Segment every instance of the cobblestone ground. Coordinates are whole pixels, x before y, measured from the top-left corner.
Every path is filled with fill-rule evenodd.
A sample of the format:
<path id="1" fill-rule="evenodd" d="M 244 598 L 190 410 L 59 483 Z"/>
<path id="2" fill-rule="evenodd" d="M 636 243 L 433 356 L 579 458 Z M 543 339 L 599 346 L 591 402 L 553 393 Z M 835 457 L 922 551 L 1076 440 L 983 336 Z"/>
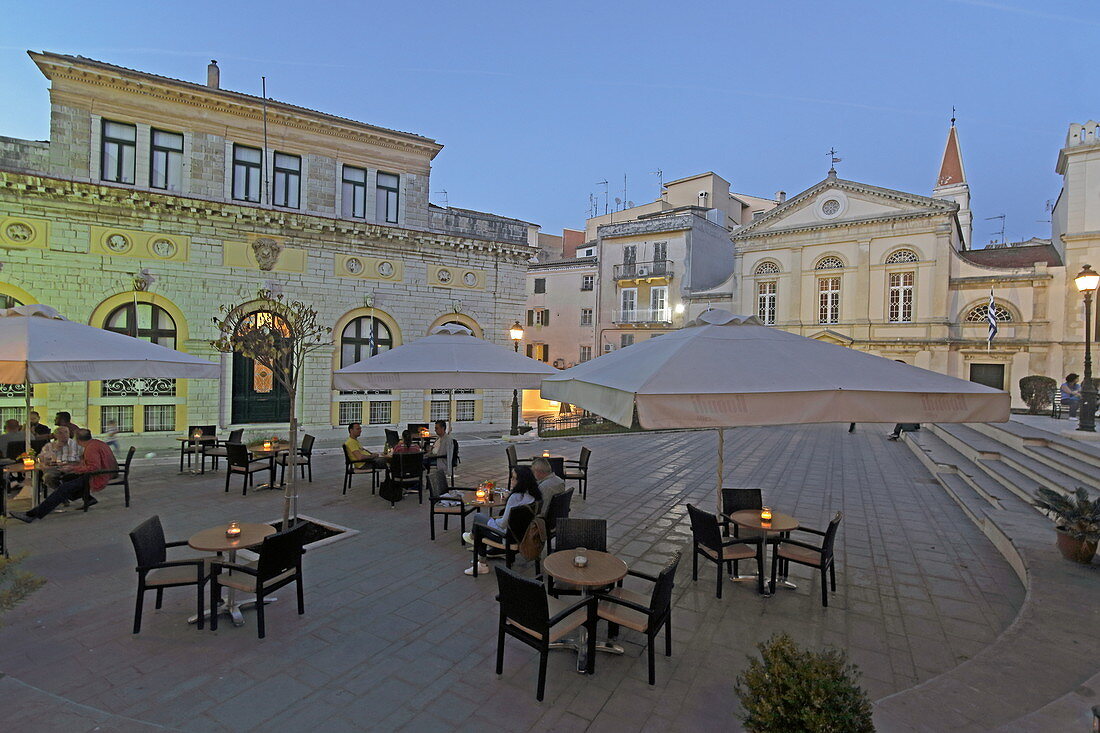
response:
<path id="1" fill-rule="evenodd" d="M 469 555 L 460 548 L 455 527 L 429 542 L 427 508 L 407 499 L 394 510 L 371 494 L 363 476 L 346 497 L 340 495 L 342 461 L 336 454 L 315 457 L 314 482 L 304 487 L 301 512 L 361 530 L 360 534 L 306 555 L 306 615 L 295 615 L 292 587 L 268 611 L 268 638 L 257 641 L 252 613 L 241 629 L 224 622 L 214 634 L 187 625 L 194 597 L 188 589 L 167 590 L 163 609 L 154 613 L 150 594 L 141 635 L 130 635 L 136 577 L 127 531 L 151 514 L 159 514 L 171 540 L 232 519 L 261 522 L 279 517 L 282 499 L 274 492 L 223 492 L 223 474 L 177 475 L 172 465 L 137 465 L 132 508 L 124 509 L 119 495 L 107 496 L 90 513 L 66 512 L 29 525 L 8 522 L 11 547 L 31 553 L 25 565 L 50 581 L 31 600 L 5 616 L 0 635 L 0 673 L 75 703 L 67 717 L 111 729 L 88 709 L 183 730 L 248 730 L 265 722 L 285 729 L 530 730 L 736 730 L 733 681 L 758 643 L 780 630 L 809 645 L 833 644 L 848 651 L 873 699 L 901 690 L 951 668 L 989 643 L 1013 620 L 1024 591 L 1006 562 L 936 485 L 905 446 L 885 441 L 882 427 L 829 425 L 727 430 L 725 485 L 763 487 L 767 504 L 821 528 L 836 510 L 845 512 L 838 539 L 838 590 L 824 610 L 810 569 L 792 568 L 798 587 L 765 600 L 748 583 L 727 583 L 722 601 L 714 597 L 714 566 L 703 566 L 699 582 L 691 582 L 689 554 L 681 565 L 674 599 L 672 658 L 657 655 L 657 686 L 647 686 L 645 655 L 638 636 L 626 630 L 624 657 L 599 656 L 595 677 L 577 675 L 567 651 L 551 654 L 545 703 L 534 701 L 537 655 L 520 643 L 508 643 L 504 677 L 494 675 L 496 607 L 494 577 L 464 577 Z M 712 431 L 613 436 L 536 442 L 520 455 L 547 447 L 574 457 L 583 443 L 594 450 L 588 501 L 574 501 L 573 516 L 608 518 L 610 549 L 633 566 L 651 571 L 676 550 L 689 547 L 685 503 L 714 507 L 716 434 Z M 458 484 L 505 476 L 504 447 L 497 441 L 465 441 Z M 42 713 L 22 721 L 21 731 L 61 729 Z M 61 709 L 51 702 L 35 710 Z"/>

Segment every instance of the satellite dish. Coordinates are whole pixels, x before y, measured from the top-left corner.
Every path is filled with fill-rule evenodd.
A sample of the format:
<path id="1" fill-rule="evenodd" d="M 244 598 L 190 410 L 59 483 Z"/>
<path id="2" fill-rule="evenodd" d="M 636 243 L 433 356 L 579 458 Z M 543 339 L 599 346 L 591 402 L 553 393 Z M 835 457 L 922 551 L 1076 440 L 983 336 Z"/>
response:
<path id="1" fill-rule="evenodd" d="M 628 201 L 627 203 L 627 207 L 629 208 L 633 208 L 635 205 L 636 204 L 632 201 Z"/>

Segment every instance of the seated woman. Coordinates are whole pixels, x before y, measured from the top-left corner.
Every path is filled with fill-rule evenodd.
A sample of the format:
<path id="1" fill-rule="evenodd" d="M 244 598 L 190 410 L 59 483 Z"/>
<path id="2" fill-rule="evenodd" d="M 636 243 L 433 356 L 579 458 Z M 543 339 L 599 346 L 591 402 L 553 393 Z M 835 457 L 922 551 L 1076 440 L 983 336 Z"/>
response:
<path id="1" fill-rule="evenodd" d="M 503 512 L 499 518 L 490 518 L 481 513 L 475 514 L 473 531 L 463 534 L 463 542 L 478 544 L 474 542 L 476 536 L 487 537 L 502 542 L 508 538 L 509 524 L 513 510 L 523 506 L 534 505 L 532 508 L 537 515 L 541 504 L 542 495 L 531 467 L 519 466 L 512 470 L 512 491 L 509 495 Z M 487 573 L 490 567 L 479 559 L 477 569 L 478 573 Z M 475 574 L 472 566 L 464 571 L 467 575 Z"/>
<path id="2" fill-rule="evenodd" d="M 421 448 L 414 438 L 411 431 L 406 429 L 402 433 L 401 439 L 393 449 L 393 453 L 400 453 L 421 452 Z"/>
<path id="3" fill-rule="evenodd" d="M 1079 409 L 1081 393 L 1081 386 L 1078 382 L 1079 375 L 1075 373 L 1071 373 L 1065 376 L 1065 381 L 1059 388 L 1061 399 L 1061 404 L 1067 408 L 1069 418 L 1075 418 Z"/>

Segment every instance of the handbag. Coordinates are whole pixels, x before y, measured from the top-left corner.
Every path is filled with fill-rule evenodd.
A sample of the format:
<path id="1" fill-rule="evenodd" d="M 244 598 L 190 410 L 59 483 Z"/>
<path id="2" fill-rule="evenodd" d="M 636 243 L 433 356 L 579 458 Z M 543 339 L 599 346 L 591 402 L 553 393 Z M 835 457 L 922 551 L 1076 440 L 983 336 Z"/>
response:
<path id="1" fill-rule="evenodd" d="M 388 501 L 393 504 L 403 499 L 405 493 L 403 487 L 396 483 L 391 478 L 387 477 L 381 483 L 378 490 L 378 494 L 381 499 Z"/>
<path id="2" fill-rule="evenodd" d="M 529 525 L 519 545 L 520 554 L 527 560 L 535 560 L 540 557 L 546 545 L 546 529 L 545 522 L 542 518 L 536 517 Z"/>

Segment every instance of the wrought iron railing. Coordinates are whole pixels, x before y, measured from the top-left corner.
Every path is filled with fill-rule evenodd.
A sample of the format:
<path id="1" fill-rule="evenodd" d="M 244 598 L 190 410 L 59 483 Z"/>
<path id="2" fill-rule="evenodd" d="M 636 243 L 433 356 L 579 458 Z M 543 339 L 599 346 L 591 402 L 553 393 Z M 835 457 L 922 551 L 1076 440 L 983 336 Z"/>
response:
<path id="1" fill-rule="evenodd" d="M 143 396 L 156 397 L 176 397 L 176 380 L 164 378 L 124 378 L 124 379 L 103 380 L 101 396 L 106 397 L 139 397 Z"/>
<path id="2" fill-rule="evenodd" d="M 612 318 L 614 323 L 672 323 L 672 309 L 668 308 L 660 308 L 658 309 L 640 309 L 618 310 L 613 311 Z"/>
<path id="3" fill-rule="evenodd" d="M 613 277 L 617 280 L 644 277 L 672 277 L 672 262 L 668 260 L 654 260 L 644 262 L 624 263 L 613 266 Z"/>

